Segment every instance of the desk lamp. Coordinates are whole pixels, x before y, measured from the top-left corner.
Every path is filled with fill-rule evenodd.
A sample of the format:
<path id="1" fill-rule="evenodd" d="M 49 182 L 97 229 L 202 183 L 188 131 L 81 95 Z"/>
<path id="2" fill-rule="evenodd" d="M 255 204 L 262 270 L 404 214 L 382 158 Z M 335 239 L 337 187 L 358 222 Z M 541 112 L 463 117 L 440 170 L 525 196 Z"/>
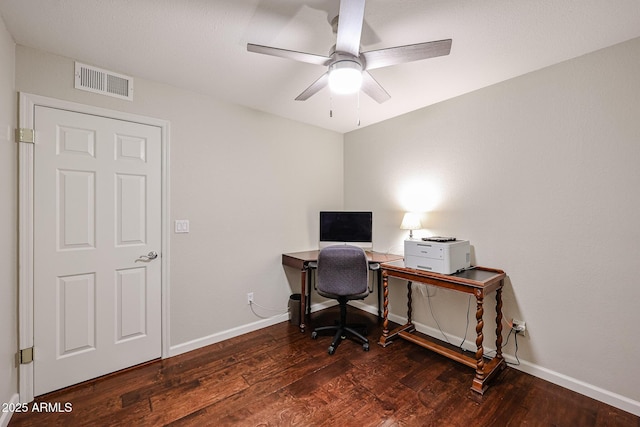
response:
<path id="1" fill-rule="evenodd" d="M 413 239 L 413 233 L 412 235 L 413 230 L 417 230 L 422 228 L 422 227 L 418 213 L 408 212 L 404 214 L 404 216 L 400 228 L 404 230 L 410 230 L 409 239 Z"/>

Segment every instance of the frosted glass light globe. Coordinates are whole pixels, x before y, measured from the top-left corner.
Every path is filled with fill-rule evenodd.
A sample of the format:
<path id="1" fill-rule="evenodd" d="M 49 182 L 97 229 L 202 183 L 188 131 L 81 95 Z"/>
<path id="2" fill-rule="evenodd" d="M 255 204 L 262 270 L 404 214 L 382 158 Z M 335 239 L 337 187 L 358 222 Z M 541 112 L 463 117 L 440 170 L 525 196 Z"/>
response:
<path id="1" fill-rule="evenodd" d="M 339 94 L 350 94 L 358 92 L 360 90 L 362 83 L 362 67 L 358 62 L 349 60 L 344 60 L 335 63 L 330 66 L 329 73 L 329 87 L 332 92 Z"/>

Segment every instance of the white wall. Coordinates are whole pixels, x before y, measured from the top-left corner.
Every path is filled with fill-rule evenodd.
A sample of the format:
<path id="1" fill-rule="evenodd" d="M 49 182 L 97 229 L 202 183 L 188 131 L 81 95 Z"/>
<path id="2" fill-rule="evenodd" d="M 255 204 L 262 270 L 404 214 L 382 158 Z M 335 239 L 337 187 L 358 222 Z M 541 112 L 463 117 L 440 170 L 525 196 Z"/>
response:
<path id="1" fill-rule="evenodd" d="M 343 137 L 339 134 L 223 102 L 207 96 L 136 78 L 134 102 L 129 102 L 73 89 L 73 60 L 18 45 L 16 52 L 16 88 L 20 91 L 154 117 L 170 121 L 171 131 L 170 165 L 171 219 L 190 219 L 190 234 L 171 234 L 170 331 L 173 354 L 224 338 L 229 331 L 245 327 L 279 312 L 256 309 L 257 317 L 246 303 L 246 292 L 254 292 L 257 304 L 286 313 L 289 294 L 298 290 L 299 273 L 285 271 L 281 264 L 281 253 L 314 248 L 317 241 L 317 211 L 324 207 L 341 208 L 343 201 Z"/>
<path id="2" fill-rule="evenodd" d="M 521 368 L 573 386 L 605 400 L 610 397 L 625 409 L 640 414 L 637 360 L 640 348 L 634 328 L 640 324 L 640 287 L 637 274 L 640 234 L 640 190 L 640 45 L 639 38 L 345 135 L 345 208 L 369 206 L 375 210 L 378 250 L 402 251 L 402 239 L 407 233 L 398 229 L 404 210 L 427 210 L 422 234 L 451 235 L 470 240 L 475 254 L 474 264 L 505 269 L 508 275 L 505 291 L 504 315 L 526 320 L 528 337 L 519 340 L 519 357 L 525 363 Z M 465 334 L 467 297 L 439 290 L 431 302 L 443 330 L 459 338 Z M 405 317 L 405 287 L 396 286 L 391 295 L 391 313 Z M 425 297 L 414 311 L 417 322 L 435 328 Z M 467 338 L 475 339 L 473 310 Z M 512 338 L 506 353 L 514 354 Z M 485 310 L 493 320 L 491 303 Z M 493 332 L 487 341 L 496 340 Z"/>
<path id="3" fill-rule="evenodd" d="M 15 357 L 17 350 L 17 190 L 17 148 L 12 136 L 16 123 L 16 96 L 14 90 L 15 45 L 6 28 L 4 22 L 0 16 L 0 201 L 0 261 L 0 323 L 2 327 L 0 331 L 0 403 L 7 403 L 17 396 L 17 371 Z M 4 421 L 5 414 L 0 413 L 0 426 Z"/>

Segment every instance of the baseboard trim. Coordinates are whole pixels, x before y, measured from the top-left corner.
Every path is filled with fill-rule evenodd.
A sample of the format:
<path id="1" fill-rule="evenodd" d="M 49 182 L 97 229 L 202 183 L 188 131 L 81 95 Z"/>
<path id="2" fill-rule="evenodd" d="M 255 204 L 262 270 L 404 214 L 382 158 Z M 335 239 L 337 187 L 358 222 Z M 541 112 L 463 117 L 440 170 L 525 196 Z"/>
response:
<path id="1" fill-rule="evenodd" d="M 0 412 L 0 427 L 6 427 L 8 426 L 10 421 L 13 414 L 12 412 Z M 7 402 L 10 406 L 14 406 L 18 404 L 19 402 L 19 394 L 15 393 L 11 398 L 9 402 Z"/>
<path id="2" fill-rule="evenodd" d="M 640 402 L 580 380 L 521 359 L 516 359 L 514 355 L 503 352 L 503 356 L 511 368 L 518 370 L 591 398 L 628 412 L 636 416 L 640 416 Z M 414 322 L 417 331 L 438 339 L 442 339 L 442 333 L 438 329 Z M 406 317 L 389 314 L 389 320 L 402 325 L 408 321 Z M 475 351 L 475 337 L 468 339 L 462 347 L 466 350 Z M 377 307 L 369 306 L 361 309 L 377 315 Z M 450 334 L 446 334 L 453 342 L 461 342 L 463 338 Z M 487 353 L 495 351 L 495 347 L 485 346 Z"/>
<path id="3" fill-rule="evenodd" d="M 169 357 L 175 356 L 232 338 L 289 320 L 289 313 L 281 314 L 244 325 L 190 341 L 169 347 Z M 335 301 L 330 300 L 326 302 L 311 305 L 311 312 L 318 311 L 329 307 L 335 305 Z"/>
<path id="4" fill-rule="evenodd" d="M 223 331 L 200 338 L 169 347 L 169 357 L 175 356 L 232 338 L 270 326 L 288 320 L 288 314 L 281 314 L 272 317 Z"/>
<path id="5" fill-rule="evenodd" d="M 640 402 L 610 391 L 585 382 L 531 363 L 526 361 L 520 360 L 520 365 L 512 367 L 521 371 L 568 389 L 625 411 L 640 417 Z"/>

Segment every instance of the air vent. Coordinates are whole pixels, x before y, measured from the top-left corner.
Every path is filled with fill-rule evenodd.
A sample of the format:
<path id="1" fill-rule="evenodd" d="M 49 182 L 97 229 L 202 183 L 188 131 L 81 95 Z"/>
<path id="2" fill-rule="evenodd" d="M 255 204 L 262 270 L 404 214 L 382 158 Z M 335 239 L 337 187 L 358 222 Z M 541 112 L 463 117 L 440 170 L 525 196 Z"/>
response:
<path id="1" fill-rule="evenodd" d="M 75 65 L 75 88 L 131 101 L 133 100 L 133 78 L 95 67 L 76 62 Z"/>

